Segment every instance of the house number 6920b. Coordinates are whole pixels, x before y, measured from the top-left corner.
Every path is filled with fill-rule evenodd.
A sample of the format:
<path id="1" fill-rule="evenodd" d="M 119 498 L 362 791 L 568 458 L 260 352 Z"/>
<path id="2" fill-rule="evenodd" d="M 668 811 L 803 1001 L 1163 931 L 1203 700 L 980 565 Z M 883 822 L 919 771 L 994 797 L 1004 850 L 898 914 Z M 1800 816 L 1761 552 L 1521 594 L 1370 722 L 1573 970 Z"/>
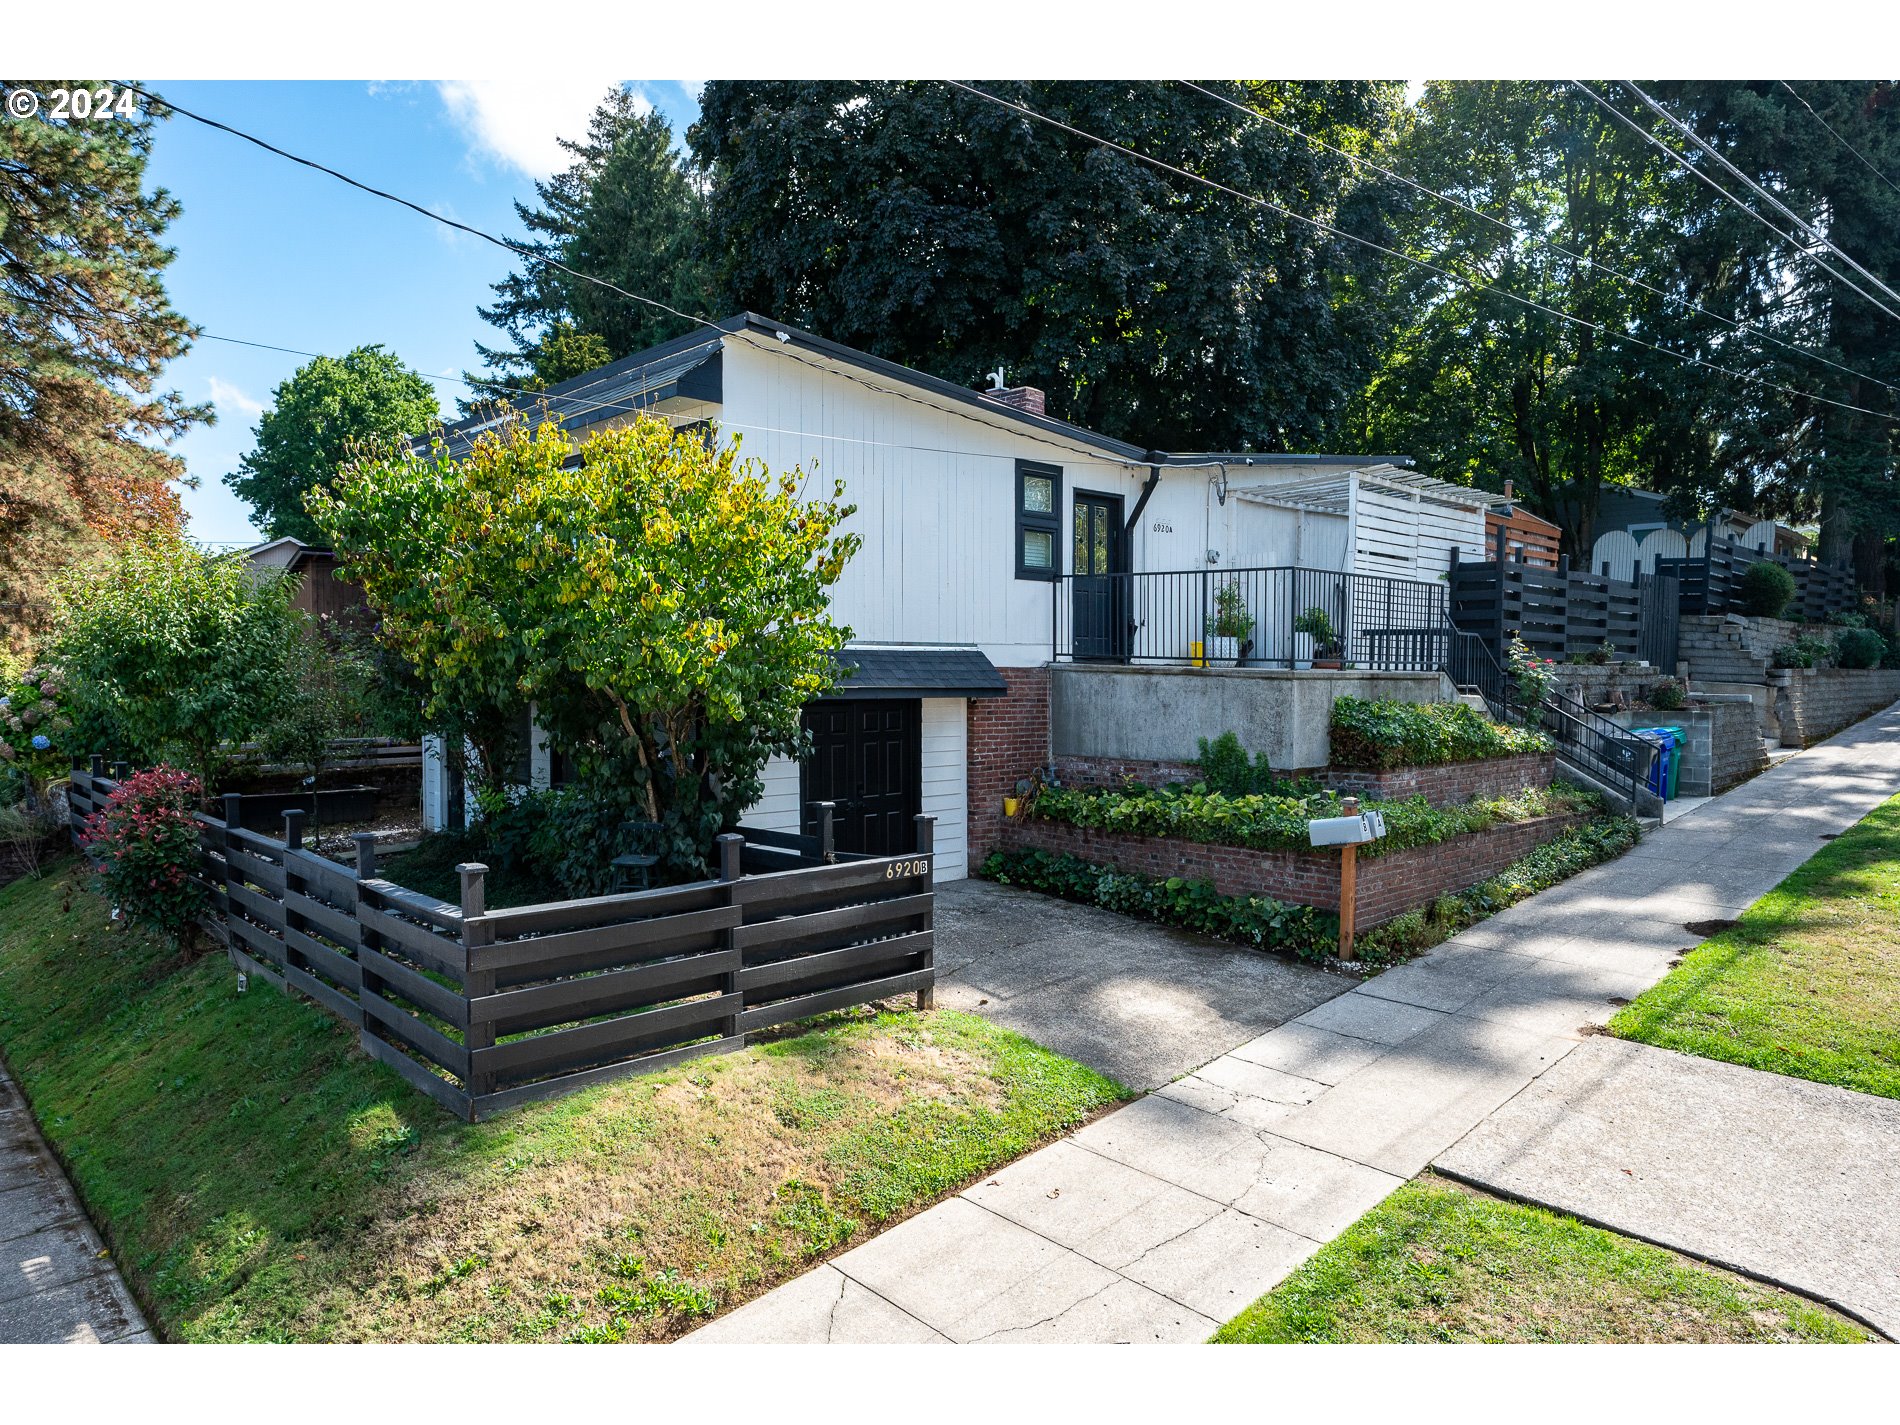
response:
<path id="1" fill-rule="evenodd" d="M 887 865 L 885 876 L 886 880 L 928 875 L 931 868 L 929 859 L 895 861 Z"/>

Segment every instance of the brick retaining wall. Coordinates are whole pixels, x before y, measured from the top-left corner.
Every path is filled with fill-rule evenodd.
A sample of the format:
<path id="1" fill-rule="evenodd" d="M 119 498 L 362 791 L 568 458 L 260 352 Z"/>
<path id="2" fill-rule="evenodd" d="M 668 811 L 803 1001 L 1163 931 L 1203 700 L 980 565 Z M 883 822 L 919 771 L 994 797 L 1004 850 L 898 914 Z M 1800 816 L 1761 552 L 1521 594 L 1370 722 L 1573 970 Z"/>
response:
<path id="1" fill-rule="evenodd" d="M 1528 754 L 1510 757 L 1476 760 L 1438 766 L 1377 771 L 1323 768 L 1305 774 L 1330 789 L 1368 799 L 1401 800 L 1422 794 L 1432 806 L 1449 806 L 1480 798 L 1490 799 L 1514 794 L 1530 787 L 1547 787 L 1552 781 L 1555 758 L 1548 754 Z M 1065 785 L 1114 787 L 1129 779 L 1154 788 L 1178 782 L 1191 784 L 1201 780 L 1201 770 L 1193 763 L 1068 756 L 1055 758 L 1056 774 Z"/>
<path id="2" fill-rule="evenodd" d="M 1211 881 L 1223 895 L 1259 895 L 1336 912 L 1339 904 L 1339 854 L 1335 851 L 1261 851 L 1161 837 L 1138 837 L 1034 819 L 1005 822 L 1002 843 L 1008 847 L 1067 853 L 1128 872 L 1160 878 L 1175 876 Z M 1366 930 L 1429 903 L 1439 895 L 1476 885 L 1579 822 L 1579 816 L 1559 815 L 1503 825 L 1440 843 L 1359 859 L 1356 926 Z"/>

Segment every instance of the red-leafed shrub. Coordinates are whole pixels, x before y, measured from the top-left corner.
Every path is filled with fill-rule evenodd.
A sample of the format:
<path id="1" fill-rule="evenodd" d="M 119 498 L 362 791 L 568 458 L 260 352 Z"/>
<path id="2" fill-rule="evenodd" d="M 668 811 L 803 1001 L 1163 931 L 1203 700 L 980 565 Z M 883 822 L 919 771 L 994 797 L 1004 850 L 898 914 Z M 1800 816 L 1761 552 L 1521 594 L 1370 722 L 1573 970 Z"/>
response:
<path id="1" fill-rule="evenodd" d="M 87 821 L 82 835 L 87 850 L 100 864 L 98 887 L 130 921 L 150 927 L 179 945 L 207 903 L 207 890 L 194 874 L 200 863 L 199 828 L 193 813 L 201 791 L 199 780 L 184 771 L 163 765 L 126 778 Z"/>

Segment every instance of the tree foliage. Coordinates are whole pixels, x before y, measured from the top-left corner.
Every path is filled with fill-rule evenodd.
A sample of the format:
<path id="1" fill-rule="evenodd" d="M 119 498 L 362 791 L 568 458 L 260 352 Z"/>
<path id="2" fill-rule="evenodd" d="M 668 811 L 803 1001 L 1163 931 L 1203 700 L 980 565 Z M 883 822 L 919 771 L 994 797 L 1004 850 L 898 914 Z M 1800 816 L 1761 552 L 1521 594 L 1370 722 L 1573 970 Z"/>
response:
<path id="1" fill-rule="evenodd" d="M 966 385 L 1000 365 L 1011 383 L 1043 387 L 1053 413 L 1121 438 L 1173 449 L 1302 449 L 1317 441 L 1362 377 L 1371 324 L 1358 306 L 1340 300 L 1367 252 L 1263 206 L 1212 190 L 937 82 L 746 81 L 709 84 L 688 141 L 712 185 L 709 243 L 726 306 L 762 310 L 852 345 Z M 1349 164 L 1189 87 L 1163 83 L 983 83 L 984 90 L 1242 191 L 1325 220 L 1355 225 Z M 1363 82 L 1219 84 L 1219 92 L 1346 147 L 1361 147 L 1391 121 L 1397 86 Z"/>
<path id="2" fill-rule="evenodd" d="M 334 479 L 336 472 L 360 447 L 426 431 L 440 416 L 436 396 L 429 381 L 376 344 L 356 348 L 340 358 L 317 356 L 276 387 L 272 408 L 264 413 L 254 431 L 254 445 L 224 482 L 253 507 L 269 538 L 291 536 L 311 545 L 321 538 L 305 507 L 305 493 Z"/>
<path id="3" fill-rule="evenodd" d="M 682 168 L 667 120 L 620 85 L 612 88 L 592 116 L 586 140 L 560 142 L 575 161 L 553 179 L 536 183 L 537 205 L 515 204 L 533 252 L 686 312 L 700 313 L 709 301 L 699 250 L 703 229 L 703 197 Z M 495 302 L 478 313 L 507 337 L 507 346 L 477 346 L 487 369 L 469 379 L 497 395 L 501 386 L 540 390 L 690 330 L 693 324 L 613 293 L 535 260 L 494 285 Z"/>
<path id="4" fill-rule="evenodd" d="M 803 498 L 803 471 L 773 477 L 758 462 L 741 460 L 737 441 L 715 450 L 699 435 L 644 419 L 591 435 L 577 450 L 553 423 L 514 422 L 483 436 L 461 460 L 439 445 L 426 459 L 393 453 L 352 466 L 336 487 L 315 497 L 313 510 L 382 618 L 383 635 L 419 670 L 429 693 L 429 715 L 480 734 L 478 776 L 491 789 L 502 781 L 504 740 L 520 710 L 532 705 L 554 748 L 573 760 L 579 781 L 630 787 L 647 816 L 667 826 L 672 860 L 693 863 L 759 794 L 765 760 L 801 751 L 801 708 L 832 683 L 832 654 L 849 635 L 828 618 L 828 594 L 858 542 L 837 528 L 850 513 L 838 484 L 827 499 Z"/>
<path id="5" fill-rule="evenodd" d="M 213 413 L 156 387 L 163 364 L 185 352 L 195 331 L 170 307 L 161 278 L 173 255 L 162 239 L 180 207 L 165 190 L 143 191 L 153 129 L 147 117 L 88 121 L 52 120 L 44 108 L 36 118 L 0 120 L 0 642 L 19 647 L 47 627 L 57 572 L 115 541 L 180 527 L 179 460 L 150 442 L 172 439 Z M 6 81 L 0 88 L 82 88 L 80 81 Z"/>
<path id="6" fill-rule="evenodd" d="M 76 733 L 74 752 L 95 752 L 146 767 L 167 760 L 193 773 L 208 791 L 214 791 L 238 744 L 258 737 L 276 720 L 293 686 L 286 674 L 286 652 L 297 644 L 306 616 L 292 606 L 297 583 L 293 576 L 260 577 L 242 554 L 213 555 L 173 537 L 132 544 L 95 568 L 72 573 L 65 582 L 54 648 Z"/>

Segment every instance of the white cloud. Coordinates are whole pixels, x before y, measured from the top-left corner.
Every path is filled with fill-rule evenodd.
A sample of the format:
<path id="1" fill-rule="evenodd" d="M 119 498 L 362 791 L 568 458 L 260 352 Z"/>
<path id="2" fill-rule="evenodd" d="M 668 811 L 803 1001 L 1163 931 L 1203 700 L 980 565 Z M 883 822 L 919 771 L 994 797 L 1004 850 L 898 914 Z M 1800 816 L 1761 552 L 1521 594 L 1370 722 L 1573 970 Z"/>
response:
<path id="1" fill-rule="evenodd" d="M 265 411 L 264 405 L 251 397 L 236 385 L 214 376 L 207 379 L 211 399 L 221 416 L 239 415 L 248 418 L 256 418 Z"/>
<path id="2" fill-rule="evenodd" d="M 575 79 L 536 81 L 484 80 L 442 81 L 435 86 L 449 115 L 468 141 L 470 155 L 509 167 L 533 178 L 547 178 L 571 161 L 556 140 L 583 138 L 592 113 L 614 80 Z"/>

